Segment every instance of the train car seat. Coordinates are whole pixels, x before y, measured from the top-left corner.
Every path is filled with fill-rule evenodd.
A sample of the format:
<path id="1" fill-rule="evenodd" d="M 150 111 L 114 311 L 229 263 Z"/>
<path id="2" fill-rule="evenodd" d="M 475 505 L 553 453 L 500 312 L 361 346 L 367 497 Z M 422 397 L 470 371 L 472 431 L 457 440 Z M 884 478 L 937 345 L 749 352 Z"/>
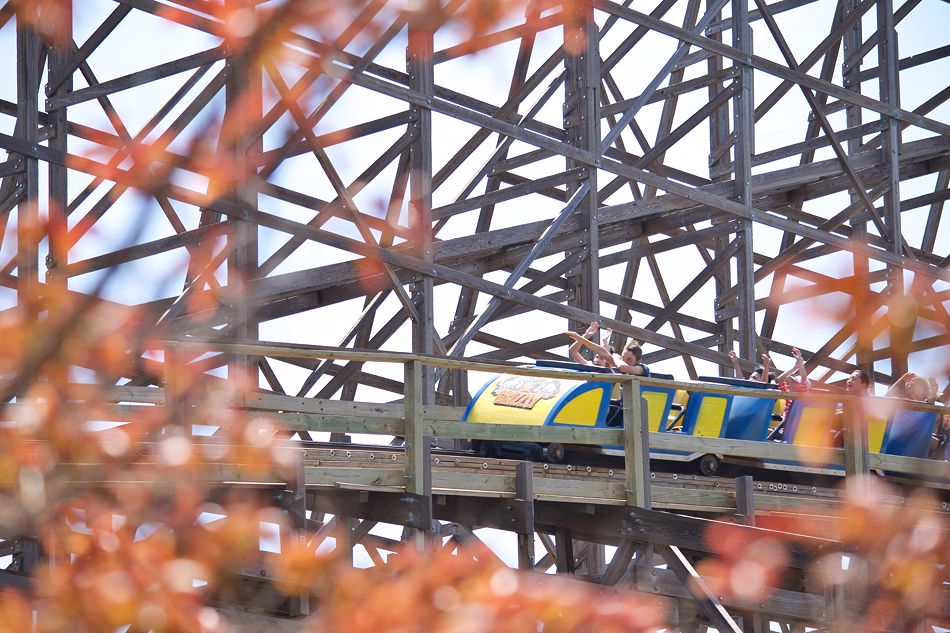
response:
<path id="1" fill-rule="evenodd" d="M 835 415 L 835 407 L 830 403 L 814 403 L 796 399 L 791 405 L 782 438 L 783 443 L 799 446 L 834 447 L 836 431 L 840 427 Z"/>
<path id="2" fill-rule="evenodd" d="M 611 383 L 592 382 L 585 382 L 574 386 L 560 398 L 547 415 L 543 422 L 544 426 L 559 425 L 598 427 L 607 425 Z"/>
<path id="3" fill-rule="evenodd" d="M 640 385 L 641 396 L 647 403 L 648 428 L 650 432 L 662 432 L 666 430 L 667 423 L 676 393 L 675 389 L 650 385 Z M 622 395 L 621 391 L 621 397 L 611 401 L 610 408 L 607 417 L 607 426 L 623 428 Z M 653 374 L 652 377 L 667 380 L 672 380 L 672 375 L 664 374 Z"/>
<path id="4" fill-rule="evenodd" d="M 881 453 L 892 455 L 898 455 L 910 457 L 925 458 L 929 456 L 931 438 L 937 421 L 937 413 L 908 410 L 897 410 L 890 416 L 882 442 Z"/>
<path id="5" fill-rule="evenodd" d="M 775 396 L 763 394 L 764 397 L 713 394 L 698 390 L 691 393 L 683 420 L 683 433 L 703 437 L 715 437 L 750 440 L 765 440 L 768 434 Z M 699 377 L 702 381 L 759 390 L 770 389 L 769 385 L 757 382 L 719 377 Z"/>

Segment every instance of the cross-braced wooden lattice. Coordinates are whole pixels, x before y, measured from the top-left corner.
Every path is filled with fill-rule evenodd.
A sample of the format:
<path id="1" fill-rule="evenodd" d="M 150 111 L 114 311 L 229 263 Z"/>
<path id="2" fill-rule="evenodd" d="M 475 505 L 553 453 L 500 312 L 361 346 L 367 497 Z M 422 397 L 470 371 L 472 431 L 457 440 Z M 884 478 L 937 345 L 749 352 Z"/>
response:
<path id="1" fill-rule="evenodd" d="M 950 170 L 946 32 L 950 9 L 942 0 L 857 0 L 707 1 L 519 3 L 455 0 L 404 5 L 379 1 L 343 3 L 164 0 L 8 2 L 0 5 L 0 44 L 7 60 L 0 111 L 0 209 L 6 234 L 1 252 L 7 307 L 62 290 L 141 307 L 156 330 L 185 335 L 436 353 L 499 360 L 564 356 L 563 329 L 601 318 L 619 344 L 632 337 L 648 343 L 646 359 L 683 376 L 728 369 L 734 345 L 747 363 L 766 351 L 785 356 L 797 344 L 814 375 L 831 381 L 860 365 L 882 383 L 907 370 L 910 356 L 948 344 L 948 226 L 942 214 Z M 204 358 L 207 367 L 258 368 L 262 384 L 280 392 L 353 399 L 359 391 L 401 397 L 402 377 L 357 362 L 287 365 L 263 358 Z M 464 403 L 469 395 L 464 375 L 427 375 L 424 398 Z M 147 385 L 161 372 L 155 359 L 143 358 L 133 382 Z"/>

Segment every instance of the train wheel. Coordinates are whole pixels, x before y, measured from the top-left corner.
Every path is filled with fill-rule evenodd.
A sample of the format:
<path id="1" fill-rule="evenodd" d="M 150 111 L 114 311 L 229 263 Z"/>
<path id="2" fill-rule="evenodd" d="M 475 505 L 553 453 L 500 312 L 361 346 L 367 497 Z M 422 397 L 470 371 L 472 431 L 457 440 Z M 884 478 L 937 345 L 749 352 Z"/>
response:
<path id="1" fill-rule="evenodd" d="M 717 474 L 719 470 L 719 460 L 715 455 L 707 454 L 701 457 L 698 464 L 700 473 L 705 476 L 713 476 Z"/>
<path id="2" fill-rule="evenodd" d="M 550 443 L 544 450 L 544 458 L 551 463 L 558 463 L 562 462 L 565 456 L 565 447 L 559 443 Z"/>

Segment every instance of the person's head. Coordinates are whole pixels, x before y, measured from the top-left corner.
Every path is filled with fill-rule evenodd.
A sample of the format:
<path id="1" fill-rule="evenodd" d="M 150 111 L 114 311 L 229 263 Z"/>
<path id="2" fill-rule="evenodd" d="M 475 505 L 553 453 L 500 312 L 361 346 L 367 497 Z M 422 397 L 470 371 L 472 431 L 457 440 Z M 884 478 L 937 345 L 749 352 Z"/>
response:
<path id="1" fill-rule="evenodd" d="M 905 397 L 912 400 L 923 401 L 927 401 L 929 398 L 930 391 L 928 383 L 926 379 L 918 376 L 909 380 L 904 383 L 904 389 Z"/>
<path id="2" fill-rule="evenodd" d="M 846 383 L 846 390 L 849 394 L 860 395 L 866 394 L 869 389 L 871 381 L 869 375 L 864 371 L 859 369 L 852 372 L 849 376 Z"/>
<path id="3" fill-rule="evenodd" d="M 625 346 L 621 356 L 621 358 L 626 365 L 634 365 L 639 364 L 642 358 L 642 350 L 639 343 L 636 341 L 631 341 Z"/>
<path id="4" fill-rule="evenodd" d="M 775 374 L 770 372 L 767 376 L 767 380 L 763 380 L 765 369 L 763 365 L 758 365 L 749 377 L 749 380 L 754 381 L 768 382 L 769 383 L 774 382 L 775 378 Z"/>
<path id="5" fill-rule="evenodd" d="M 599 354 L 595 353 L 591 363 L 599 367 L 604 367 L 608 366 L 608 358 L 604 357 Z M 612 355 L 615 353 L 615 349 L 612 345 L 608 345 L 607 348 L 608 352 Z"/>

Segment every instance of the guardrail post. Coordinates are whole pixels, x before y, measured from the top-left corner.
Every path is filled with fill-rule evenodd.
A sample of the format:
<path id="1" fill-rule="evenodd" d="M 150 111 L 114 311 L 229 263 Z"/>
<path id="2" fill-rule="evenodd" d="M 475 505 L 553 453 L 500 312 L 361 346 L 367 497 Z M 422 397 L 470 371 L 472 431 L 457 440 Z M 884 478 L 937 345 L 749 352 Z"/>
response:
<path id="1" fill-rule="evenodd" d="M 622 396 L 624 432 L 625 487 L 627 505 L 649 509 L 651 505 L 649 449 L 649 429 L 647 403 L 641 397 L 640 382 L 634 377 L 623 383 Z M 654 549 L 653 544 L 648 541 L 637 545 L 634 564 L 635 577 L 648 570 L 652 565 Z"/>
<path id="2" fill-rule="evenodd" d="M 164 364 L 164 391 L 167 423 L 176 426 L 184 426 L 185 401 L 184 394 L 186 381 L 184 374 L 184 364 L 180 348 L 174 342 L 166 342 L 163 358 Z"/>
<path id="3" fill-rule="evenodd" d="M 571 575 L 575 573 L 576 567 L 572 531 L 568 528 L 557 528 L 555 532 L 555 548 L 557 572 L 560 574 Z"/>
<path id="4" fill-rule="evenodd" d="M 863 414 L 863 408 L 860 403 L 845 402 L 843 413 L 843 432 L 844 462 L 846 474 L 849 480 L 849 484 L 864 487 L 866 483 L 866 476 L 870 474 L 869 463 L 868 433 Z"/>
<path id="5" fill-rule="evenodd" d="M 423 369 L 421 360 L 413 359 L 405 362 L 405 392 L 404 403 L 406 468 L 405 472 L 406 492 L 404 500 L 411 507 L 410 514 L 411 524 L 416 530 L 413 540 L 420 549 L 427 545 L 432 533 L 431 455 L 431 438 L 424 434 L 423 405 Z"/>
<path id="6" fill-rule="evenodd" d="M 521 529 L 518 533 L 518 569 L 530 570 L 534 568 L 534 465 L 530 462 L 519 462 L 515 469 L 515 499 L 518 503 L 521 516 Z"/>
<path id="7" fill-rule="evenodd" d="M 748 475 L 735 477 L 735 485 L 737 512 L 736 513 L 741 523 L 751 526 L 755 526 L 755 516 L 753 492 L 753 477 Z"/>
<path id="8" fill-rule="evenodd" d="M 285 450 L 294 450 L 296 454 L 293 480 L 288 482 L 286 493 L 286 508 L 290 518 L 290 537 L 305 543 L 308 537 L 307 527 L 306 486 L 306 473 L 304 457 L 304 451 L 300 449 L 293 449 L 289 447 Z M 299 595 L 291 596 L 288 601 L 291 616 L 301 616 L 310 614 L 309 593 L 304 593 Z"/>
<path id="9" fill-rule="evenodd" d="M 535 552 L 533 481 L 533 464 L 529 461 L 523 461 L 517 464 L 515 473 L 516 499 L 521 505 L 521 515 L 522 523 L 521 530 L 518 534 L 518 549 L 519 569 L 526 570 L 534 570 Z"/>
<path id="10" fill-rule="evenodd" d="M 624 383 L 622 395 L 624 431 L 625 488 L 628 505 L 646 508 L 651 508 L 649 449 L 649 431 L 646 401 L 642 399 L 639 380 L 632 378 Z"/>

